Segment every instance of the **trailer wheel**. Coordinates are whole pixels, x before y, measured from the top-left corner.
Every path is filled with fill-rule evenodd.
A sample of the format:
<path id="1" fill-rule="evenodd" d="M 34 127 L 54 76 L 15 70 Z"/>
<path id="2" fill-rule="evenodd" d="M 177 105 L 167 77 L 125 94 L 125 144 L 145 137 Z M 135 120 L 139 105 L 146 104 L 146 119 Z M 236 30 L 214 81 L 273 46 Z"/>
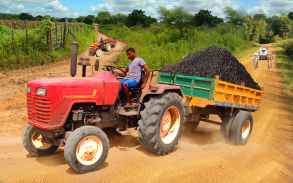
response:
<path id="1" fill-rule="evenodd" d="M 232 116 L 227 116 L 225 115 L 222 120 L 220 131 L 222 137 L 226 142 L 230 142 L 230 138 L 229 140 L 231 128 L 233 122 L 236 115 L 238 114 L 239 110 L 235 110 L 232 114 Z"/>
<path id="2" fill-rule="evenodd" d="M 35 127 L 29 124 L 25 127 L 22 137 L 23 144 L 26 150 L 31 154 L 38 157 L 51 155 L 52 154 L 60 147 L 50 144 L 44 142 L 42 136 L 34 131 L 36 127 Z"/>
<path id="3" fill-rule="evenodd" d="M 102 50 L 100 49 L 99 48 L 96 52 L 96 57 L 98 57 L 102 56 Z"/>
<path id="4" fill-rule="evenodd" d="M 252 114 L 249 112 L 243 111 L 239 111 L 239 112 L 235 117 L 231 127 L 230 138 L 230 142 L 231 142 L 236 145 L 245 145 L 248 141 L 250 137 L 252 131 L 253 125 L 253 121 Z"/>
<path id="5" fill-rule="evenodd" d="M 111 46 L 115 48 L 116 47 L 116 43 L 115 43 Z"/>
<path id="6" fill-rule="evenodd" d="M 66 142 L 64 150 L 64 154 L 66 161 L 70 166 L 74 170 L 81 173 L 85 173 L 94 171 L 101 167 L 105 161 L 108 155 L 109 149 L 109 142 L 106 135 L 102 130 L 97 127 L 91 126 L 84 126 L 75 130 L 69 137 Z"/>
<path id="7" fill-rule="evenodd" d="M 111 44 L 110 43 L 106 43 L 105 48 L 106 51 L 109 52 L 110 52 L 111 48 Z"/>
<path id="8" fill-rule="evenodd" d="M 161 95 L 155 96 L 150 97 L 149 101 L 145 103 L 145 109 L 141 113 L 141 120 L 138 121 L 139 127 L 138 134 L 141 145 L 147 150 L 154 153 L 161 155 L 167 154 L 174 149 L 175 145 L 178 145 L 178 140 L 181 136 L 181 132 L 184 128 L 183 124 L 185 121 L 185 115 L 186 111 L 181 97 L 176 93 L 170 92 L 166 92 Z"/>

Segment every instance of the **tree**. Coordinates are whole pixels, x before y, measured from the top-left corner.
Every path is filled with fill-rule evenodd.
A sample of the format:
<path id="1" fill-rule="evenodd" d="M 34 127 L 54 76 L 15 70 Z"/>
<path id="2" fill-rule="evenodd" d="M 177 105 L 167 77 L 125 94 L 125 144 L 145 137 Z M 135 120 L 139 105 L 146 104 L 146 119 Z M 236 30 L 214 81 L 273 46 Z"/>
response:
<path id="1" fill-rule="evenodd" d="M 262 20 L 267 21 L 267 19 L 266 15 L 262 14 L 255 14 L 253 17 L 254 22 L 255 21 Z"/>
<path id="2" fill-rule="evenodd" d="M 270 27 L 273 32 L 274 30 L 274 34 L 276 35 L 279 35 L 280 33 L 279 27 L 280 25 L 280 17 L 276 15 L 275 15 L 271 17 L 271 22 Z"/>
<path id="3" fill-rule="evenodd" d="M 293 12 L 289 12 L 287 16 L 288 16 L 289 19 L 293 20 Z"/>
<path id="4" fill-rule="evenodd" d="M 291 32 L 292 30 L 292 23 L 290 19 L 289 19 L 287 15 L 283 14 L 282 13 L 280 20 L 279 28 L 280 32 L 280 37 L 285 38 L 287 38 Z"/>
<path id="5" fill-rule="evenodd" d="M 90 25 L 94 23 L 95 17 L 94 15 L 89 15 L 85 18 L 84 23 L 86 24 L 90 24 Z"/>
<path id="6" fill-rule="evenodd" d="M 267 32 L 266 31 L 266 22 L 264 20 L 260 20 L 258 21 L 253 21 L 253 26 L 252 39 L 250 40 L 257 42 L 261 42 L 261 41 L 266 39 Z"/>
<path id="7" fill-rule="evenodd" d="M 43 19 L 43 16 L 39 15 L 35 17 L 35 20 L 40 21 Z"/>
<path id="8" fill-rule="evenodd" d="M 128 17 L 127 15 L 120 13 L 118 13 L 112 16 L 112 22 L 113 24 L 117 24 L 120 23 L 125 24 Z"/>
<path id="9" fill-rule="evenodd" d="M 34 20 L 34 17 L 28 13 L 21 13 L 18 15 L 20 20 Z"/>
<path id="10" fill-rule="evenodd" d="M 183 35 L 183 28 L 189 26 L 194 18 L 193 19 L 193 15 L 189 13 L 182 7 L 174 7 L 173 9 L 169 10 L 168 10 L 164 7 L 160 6 L 158 12 L 161 14 L 160 19 L 161 21 L 170 25 L 174 25 L 179 29 L 181 33 L 181 38 Z"/>
<path id="11" fill-rule="evenodd" d="M 101 24 L 110 24 L 111 22 L 112 17 L 110 13 L 106 11 L 102 11 L 98 13 L 96 18 L 95 21 L 96 23 Z"/>
<path id="12" fill-rule="evenodd" d="M 76 18 L 77 22 L 84 22 L 84 21 L 86 17 L 87 16 L 78 16 L 80 17 Z"/>
<path id="13" fill-rule="evenodd" d="M 229 23 L 232 23 L 237 25 L 241 25 L 243 21 L 244 17 L 244 13 L 243 12 L 239 10 L 235 10 L 230 7 L 226 6 L 224 12 L 227 14 L 226 19 Z"/>
<path id="14" fill-rule="evenodd" d="M 144 15 L 145 11 L 139 10 L 134 9 L 132 13 L 128 15 L 128 17 L 127 21 L 128 27 L 134 26 L 137 25 L 146 25 L 146 17 L 145 13 Z"/>
<path id="15" fill-rule="evenodd" d="M 244 38 L 247 40 L 251 40 L 251 37 L 253 32 L 254 26 L 252 18 L 249 14 L 248 16 L 245 17 L 242 25 L 244 26 L 245 33 Z"/>
<path id="16" fill-rule="evenodd" d="M 212 26 L 214 26 L 219 23 L 224 22 L 223 19 L 219 18 L 216 16 L 211 15 L 211 11 L 207 10 L 201 10 L 197 13 L 199 14 L 195 14 L 195 22 L 196 26 L 200 26 L 206 23 Z"/>

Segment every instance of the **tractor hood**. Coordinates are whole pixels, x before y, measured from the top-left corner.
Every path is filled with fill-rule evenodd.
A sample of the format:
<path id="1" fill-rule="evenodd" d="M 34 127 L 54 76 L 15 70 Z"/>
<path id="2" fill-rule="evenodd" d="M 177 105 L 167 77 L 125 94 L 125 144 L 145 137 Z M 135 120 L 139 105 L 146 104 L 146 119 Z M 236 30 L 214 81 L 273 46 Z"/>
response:
<path id="1" fill-rule="evenodd" d="M 100 101 L 101 99 L 103 104 L 110 103 L 114 103 L 117 97 L 119 90 L 120 86 L 120 82 L 114 77 L 112 73 L 108 72 L 100 72 L 90 78 L 80 77 L 53 78 L 40 80 L 36 80 L 28 82 L 28 86 L 30 87 L 31 91 L 30 95 L 38 95 L 37 88 L 41 88 L 46 90 L 46 94 L 42 97 L 51 98 L 77 98 L 81 99 L 96 98 Z"/>

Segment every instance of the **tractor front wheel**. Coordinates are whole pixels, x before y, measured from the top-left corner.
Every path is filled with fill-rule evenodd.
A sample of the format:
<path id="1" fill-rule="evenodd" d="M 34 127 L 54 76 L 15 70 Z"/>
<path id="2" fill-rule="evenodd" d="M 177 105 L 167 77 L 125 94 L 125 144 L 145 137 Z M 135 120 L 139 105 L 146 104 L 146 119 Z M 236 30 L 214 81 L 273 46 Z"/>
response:
<path id="1" fill-rule="evenodd" d="M 64 154 L 66 161 L 70 166 L 74 170 L 81 173 L 86 173 L 94 171 L 101 167 L 105 161 L 108 155 L 109 151 L 109 143 L 108 139 L 106 135 L 102 130 L 97 127 L 91 126 L 84 126 L 75 130 L 69 137 L 66 142 L 64 150 Z"/>
<path id="2" fill-rule="evenodd" d="M 23 144 L 26 150 L 31 154 L 38 157 L 51 155 L 52 154 L 60 147 L 50 144 L 44 142 L 42 136 L 34 131 L 36 127 L 35 127 L 29 124 L 25 127 L 22 137 Z"/>
<path id="3" fill-rule="evenodd" d="M 96 52 L 96 57 L 98 57 L 102 56 L 102 50 L 100 49 L 99 48 Z"/>
<path id="4" fill-rule="evenodd" d="M 181 136 L 181 131 L 184 129 L 183 124 L 185 121 L 185 115 L 186 111 L 181 97 L 176 93 L 172 92 L 168 92 L 157 96 L 152 96 L 149 101 L 145 103 L 145 109 L 141 113 L 141 120 L 138 121 L 139 127 L 138 134 L 141 145 L 147 150 L 154 153 L 161 155 L 167 154 L 174 149 L 175 145 L 177 145 L 178 141 Z"/>

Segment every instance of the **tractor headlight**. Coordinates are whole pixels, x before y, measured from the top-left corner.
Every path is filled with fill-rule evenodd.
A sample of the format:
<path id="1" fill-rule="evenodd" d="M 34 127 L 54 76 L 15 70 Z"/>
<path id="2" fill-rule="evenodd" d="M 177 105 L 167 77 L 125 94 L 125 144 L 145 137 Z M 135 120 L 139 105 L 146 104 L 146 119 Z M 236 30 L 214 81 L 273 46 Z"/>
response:
<path id="1" fill-rule="evenodd" d="M 37 88 L 36 93 L 34 94 L 41 96 L 46 96 L 46 88 Z"/>
<path id="2" fill-rule="evenodd" d="M 27 93 L 31 93 L 31 88 L 28 84 L 27 87 Z"/>

